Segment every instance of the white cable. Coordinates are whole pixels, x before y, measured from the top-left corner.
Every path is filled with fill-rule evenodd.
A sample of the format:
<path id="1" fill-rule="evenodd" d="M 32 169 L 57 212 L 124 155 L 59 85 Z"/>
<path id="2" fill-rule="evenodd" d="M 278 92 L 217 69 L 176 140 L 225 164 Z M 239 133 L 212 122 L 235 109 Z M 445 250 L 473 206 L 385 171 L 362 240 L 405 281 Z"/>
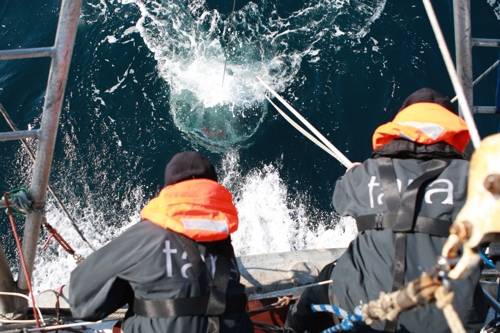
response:
<path id="1" fill-rule="evenodd" d="M 305 136 L 321 148 L 330 155 L 338 160 L 342 163 L 335 154 L 329 148 L 324 145 L 312 135 L 295 122 L 287 115 L 266 95 L 265 96 L 266 98 L 287 121 L 295 128 Z"/>
<path id="2" fill-rule="evenodd" d="M 340 163 L 344 165 L 347 169 L 351 166 L 352 162 L 348 159 L 330 142 L 318 131 L 304 118 L 287 102 L 270 87 L 258 77 L 257 78 L 262 85 L 274 96 L 289 110 L 307 127 L 315 134 L 318 139 L 322 141 L 324 145 L 328 147 L 336 156 Z"/>
<path id="3" fill-rule="evenodd" d="M 0 292 L 0 295 L 12 296 L 25 298 L 26 299 L 27 299 L 29 303 L 31 301 L 29 297 L 25 295 L 20 293 L 6 292 Z M 0 319 L 0 322 L 5 323 L 20 323 L 18 322 L 25 323 L 31 322 L 36 324 L 36 320 L 10 320 Z M 35 306 L 35 308 L 39 315 L 40 319 L 40 320 L 43 324 L 44 320 L 42 314 L 39 308 Z"/>
<path id="4" fill-rule="evenodd" d="M 472 113 L 470 109 L 464 93 L 463 88 L 461 85 L 448 49 L 438 22 L 431 3 L 430 0 L 422 0 L 423 2 L 441 52 L 447 69 L 455 91 L 458 97 L 459 104 L 464 116 L 464 119 L 468 127 L 472 142 L 475 148 L 478 148 L 481 140 L 476 127 Z"/>
<path id="5" fill-rule="evenodd" d="M 319 282 L 310 284 L 296 287 L 288 289 L 281 290 L 264 294 L 255 294 L 249 295 L 248 300 L 260 300 L 269 298 L 280 297 L 295 294 L 296 291 L 306 289 L 311 287 L 315 287 L 333 283 L 333 280 L 326 280 Z"/>

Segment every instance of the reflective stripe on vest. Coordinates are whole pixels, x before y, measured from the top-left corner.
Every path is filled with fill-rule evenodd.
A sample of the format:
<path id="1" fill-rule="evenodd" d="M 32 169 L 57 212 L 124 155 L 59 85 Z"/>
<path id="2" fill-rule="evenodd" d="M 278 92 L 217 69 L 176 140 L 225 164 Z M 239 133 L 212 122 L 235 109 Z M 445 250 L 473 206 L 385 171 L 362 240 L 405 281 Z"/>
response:
<path id="1" fill-rule="evenodd" d="M 409 106 L 404 109 L 397 114 L 393 121 L 380 126 L 376 130 L 373 136 L 372 142 L 374 150 L 378 149 L 391 141 L 399 138 L 403 138 L 421 144 L 432 144 L 443 141 L 451 145 L 462 153 L 471 137 L 465 122 L 459 117 L 445 108 L 435 103 L 417 103 Z"/>
<path id="2" fill-rule="evenodd" d="M 221 185 L 214 181 L 206 179 L 194 179 L 181 182 L 165 187 L 156 198 L 150 201 L 141 213 L 141 219 L 146 219 L 164 228 L 184 235 L 196 241 L 213 241 L 225 239 L 238 228 L 238 217 L 236 208 L 232 202 L 232 194 Z"/>
<path id="3" fill-rule="evenodd" d="M 226 221 L 219 221 L 215 222 L 211 220 L 205 219 L 192 219 L 180 218 L 186 230 L 194 230 L 199 229 L 197 230 L 212 231 L 218 231 L 223 233 L 228 234 L 228 225 Z"/>

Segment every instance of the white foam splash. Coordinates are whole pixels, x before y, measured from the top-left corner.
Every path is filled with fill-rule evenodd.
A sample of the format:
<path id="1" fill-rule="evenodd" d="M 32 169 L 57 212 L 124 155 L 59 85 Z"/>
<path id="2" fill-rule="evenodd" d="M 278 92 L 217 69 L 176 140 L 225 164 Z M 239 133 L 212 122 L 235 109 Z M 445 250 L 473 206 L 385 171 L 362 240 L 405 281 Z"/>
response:
<path id="1" fill-rule="evenodd" d="M 140 220 L 140 211 L 144 203 L 142 188 L 138 186 L 121 204 L 121 208 L 126 208 L 130 213 L 121 218 L 117 217 L 120 222 L 115 225 L 108 225 L 107 220 L 100 211 L 103 207 L 96 207 L 91 193 L 87 193 L 85 202 L 74 202 L 66 207 L 73 217 L 80 216 L 75 222 L 93 248 L 98 249 L 116 237 L 129 227 Z M 74 258 L 63 249 L 55 240 L 51 240 L 45 250 L 40 250 L 48 236 L 47 232 L 41 232 L 38 247 L 39 251 L 35 261 L 35 269 L 32 277 L 35 295 L 47 289 L 58 290 L 61 285 L 68 284 L 70 273 L 76 266 Z M 47 207 L 46 217 L 48 222 L 74 250 L 76 254 L 86 257 L 93 252 L 76 231 L 71 222 L 54 203 L 51 199 Z"/>
<path id="2" fill-rule="evenodd" d="M 487 0 L 488 4 L 492 7 L 493 7 L 494 14 L 495 14 L 498 20 L 500 20 L 500 2 L 497 0 Z"/>
<path id="3" fill-rule="evenodd" d="M 239 229 L 232 237 L 234 249 L 237 255 L 242 255 L 290 251 L 303 249 L 320 248 L 346 247 L 357 234 L 357 230 L 353 219 L 341 218 L 332 211 L 319 211 L 311 209 L 307 193 L 290 194 L 289 190 L 279 174 L 279 166 L 265 165 L 261 168 L 250 171 L 247 175 L 241 175 L 239 170 L 239 157 L 237 152 L 229 152 L 223 159 L 221 170 L 221 183 L 234 193 L 234 201 L 239 213 L 240 220 Z M 317 225 L 313 228 L 309 225 Z"/>

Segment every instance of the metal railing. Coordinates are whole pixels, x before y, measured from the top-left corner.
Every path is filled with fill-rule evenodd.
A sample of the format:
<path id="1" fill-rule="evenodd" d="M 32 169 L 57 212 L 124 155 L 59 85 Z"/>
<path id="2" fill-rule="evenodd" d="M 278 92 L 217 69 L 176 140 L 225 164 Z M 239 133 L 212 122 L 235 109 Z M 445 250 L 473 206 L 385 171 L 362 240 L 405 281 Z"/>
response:
<path id="1" fill-rule="evenodd" d="M 0 60 L 45 57 L 51 57 L 51 61 L 41 121 L 40 129 L 34 130 L 4 133 L 0 133 L 0 141 L 27 138 L 38 138 L 38 142 L 30 192 L 33 200 L 33 208 L 37 211 L 41 211 L 45 205 L 49 178 L 63 100 L 72 53 L 78 25 L 82 0 L 62 0 L 54 46 L 50 47 L 9 50 L 0 51 Z M 32 276 L 38 240 L 42 218 L 42 214 L 38 212 L 30 212 L 27 217 L 22 246 L 28 270 L 28 276 Z M 27 291 L 27 280 L 20 266 L 19 268 L 19 279 L 15 282 L 7 262 L 3 248 L 0 243 L 0 288 L 5 289 L 0 291 Z M 10 313 L 17 312 L 27 304 L 16 304 L 10 297 L 0 296 L 0 313 Z"/>
<path id="2" fill-rule="evenodd" d="M 497 113 L 497 106 L 474 106 L 473 91 L 474 84 L 479 82 L 480 80 L 473 81 L 472 62 L 472 47 L 495 47 L 500 48 L 500 39 L 471 38 L 471 19 L 470 0 L 453 0 L 454 12 L 455 41 L 456 63 L 457 72 L 470 108 L 475 113 Z M 499 65 L 497 60 L 485 73 L 491 71 Z"/>

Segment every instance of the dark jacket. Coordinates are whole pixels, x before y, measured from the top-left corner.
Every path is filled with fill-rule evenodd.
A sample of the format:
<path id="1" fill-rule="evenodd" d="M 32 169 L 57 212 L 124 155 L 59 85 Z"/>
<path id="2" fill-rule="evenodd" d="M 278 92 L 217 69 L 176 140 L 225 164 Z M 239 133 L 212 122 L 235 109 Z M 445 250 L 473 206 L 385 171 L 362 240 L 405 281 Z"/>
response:
<path id="1" fill-rule="evenodd" d="M 121 235 L 87 258 L 71 273 L 70 290 L 70 305 L 74 317 L 89 320 L 102 319 L 128 303 L 129 311 L 122 327 L 125 333 L 140 332 L 208 332 L 208 318 L 204 316 L 188 316 L 164 318 L 149 318 L 136 315 L 132 310 L 134 297 L 141 299 L 171 299 L 200 296 L 200 287 L 186 254 L 174 233 L 146 220 L 133 226 Z M 253 332 L 253 326 L 245 312 L 224 313 L 219 318 L 221 332 Z M 197 242 L 197 246 L 209 271 L 213 274 L 217 253 L 217 242 Z M 232 266 L 227 294 L 243 294 L 244 286 L 238 282 L 240 277 L 232 249 L 230 254 Z"/>
<path id="2" fill-rule="evenodd" d="M 470 138 L 466 123 L 454 114 L 455 108 L 448 98 L 429 88 L 422 88 L 408 97 L 394 120 L 377 128 L 372 139 L 374 151 L 371 158 L 350 170 L 336 182 L 333 199 L 334 208 L 340 215 L 355 217 L 359 233 L 339 260 L 326 266 L 319 275 L 322 280 L 333 279 L 326 292 L 324 286 L 308 288 L 291 310 L 286 323 L 299 332 L 306 330 L 315 332 L 326 326 L 338 323 L 338 318 L 311 312 L 310 303 L 325 303 L 325 293 L 329 297 L 328 302 L 337 305 L 351 313 L 356 306 L 379 298 L 381 292 L 390 293 L 420 276 L 422 268 L 432 268 L 448 236 L 450 226 L 465 202 L 469 163 L 463 159 L 462 154 Z M 487 314 L 487 305 L 478 282 L 481 270 L 478 266 L 466 279 L 450 282 L 454 294 L 453 305 L 468 332 L 479 332 Z M 396 322 L 378 322 L 370 326 L 363 326 L 358 332 L 450 332 L 441 310 L 431 303 L 419 310 L 402 313 Z"/>
<path id="3" fill-rule="evenodd" d="M 414 207 L 415 219 L 422 217 L 439 220 L 443 223 L 452 223 L 465 201 L 467 185 L 468 164 L 451 146 L 445 149 L 432 145 L 418 145 L 405 140 L 396 140 L 383 147 L 383 151 L 375 151 L 374 157 L 349 171 L 337 181 L 332 202 L 339 215 L 349 215 L 357 218 L 374 214 L 384 214 L 388 211 L 384 197 L 377 159 L 391 157 L 400 192 L 403 196 L 409 184 L 424 173 L 432 158 L 443 158 L 443 152 L 448 149 L 449 154 L 445 157 L 452 160 L 437 177 L 421 186 Z M 331 275 L 334 282 L 330 290 L 330 296 L 335 295 L 341 307 L 350 312 L 358 305 L 378 298 L 381 291 L 392 292 L 395 251 L 395 232 L 390 229 L 359 231 L 358 236 L 350 245 L 346 252 L 338 261 Z M 484 322 L 487 310 L 487 305 L 479 285 L 480 268 L 478 267 L 466 279 L 452 282 L 452 289 L 455 293 L 453 305 L 468 332 L 478 332 Z M 432 268 L 436 263 L 436 258 L 440 253 L 447 238 L 420 232 L 407 232 L 406 237 L 406 253 L 404 273 L 404 284 L 421 276 L 421 267 Z M 404 312 L 399 317 L 397 324 L 397 332 L 448 332 L 449 328 L 441 310 L 432 304 L 417 311 Z M 365 328 L 360 331 L 384 331 L 385 323 L 381 322 Z"/>

